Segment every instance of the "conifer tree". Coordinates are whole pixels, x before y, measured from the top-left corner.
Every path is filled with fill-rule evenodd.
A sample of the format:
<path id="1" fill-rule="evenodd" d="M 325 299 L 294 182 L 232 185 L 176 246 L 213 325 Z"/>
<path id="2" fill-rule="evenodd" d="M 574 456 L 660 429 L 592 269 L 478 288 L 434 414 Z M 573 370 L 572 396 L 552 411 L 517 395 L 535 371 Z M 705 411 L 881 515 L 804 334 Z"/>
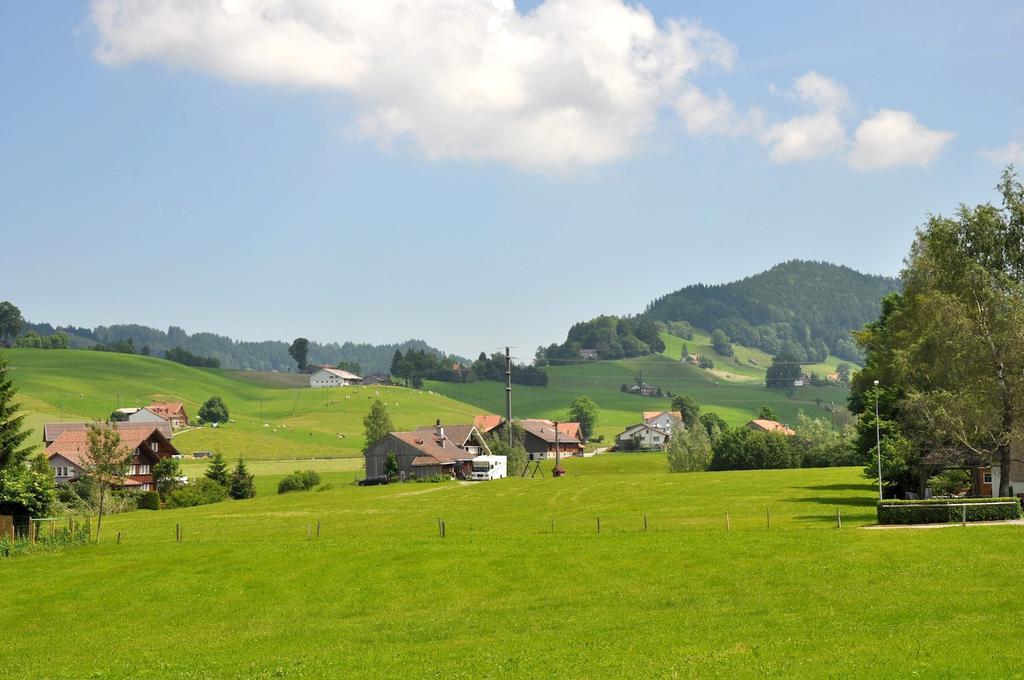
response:
<path id="1" fill-rule="evenodd" d="M 230 479 L 227 465 L 221 453 L 217 452 L 213 456 L 205 473 L 206 478 L 210 479 L 216 482 L 226 489 L 230 487 Z"/>
<path id="2" fill-rule="evenodd" d="M 254 476 L 248 472 L 243 459 L 240 457 L 230 479 L 229 494 L 235 500 L 255 497 L 256 493 L 254 483 Z"/>

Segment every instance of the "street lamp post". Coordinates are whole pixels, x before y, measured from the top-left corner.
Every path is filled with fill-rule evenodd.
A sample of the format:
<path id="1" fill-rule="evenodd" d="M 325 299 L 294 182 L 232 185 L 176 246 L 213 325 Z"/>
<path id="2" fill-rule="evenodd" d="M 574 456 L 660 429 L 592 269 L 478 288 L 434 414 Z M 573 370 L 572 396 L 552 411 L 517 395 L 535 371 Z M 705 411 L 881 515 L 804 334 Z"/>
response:
<path id="1" fill-rule="evenodd" d="M 879 405 L 879 381 L 874 379 L 875 395 L 875 400 L 876 442 L 878 469 L 879 502 L 883 500 L 882 473 L 882 465 L 880 441 Z"/>

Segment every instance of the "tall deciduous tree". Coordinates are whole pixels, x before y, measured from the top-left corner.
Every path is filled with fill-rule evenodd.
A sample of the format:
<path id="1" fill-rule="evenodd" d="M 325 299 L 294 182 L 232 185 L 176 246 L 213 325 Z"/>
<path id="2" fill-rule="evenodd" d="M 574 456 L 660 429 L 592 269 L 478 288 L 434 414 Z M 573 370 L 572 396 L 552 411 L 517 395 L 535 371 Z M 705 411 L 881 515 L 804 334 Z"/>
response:
<path id="1" fill-rule="evenodd" d="M 299 337 L 294 340 L 288 350 L 289 354 L 295 361 L 299 371 L 305 371 L 307 364 L 309 341 L 305 338 Z"/>
<path id="2" fill-rule="evenodd" d="M 579 423 L 584 441 L 588 440 L 593 433 L 599 418 L 599 407 L 591 398 L 584 396 L 579 396 L 573 402 L 569 412 L 570 420 Z"/>
<path id="3" fill-rule="evenodd" d="M 87 446 L 84 456 L 83 466 L 84 475 L 94 481 L 98 489 L 99 497 L 97 527 L 95 540 L 99 541 L 106 494 L 113 488 L 120 485 L 126 474 L 126 470 L 132 460 L 132 451 L 123 445 L 119 433 L 111 427 L 101 428 L 90 424 L 87 434 Z"/>
<path id="4" fill-rule="evenodd" d="M 228 422 L 230 416 L 228 408 L 220 396 L 215 395 L 206 400 L 200 408 L 198 413 L 200 418 L 205 422 L 222 423 Z"/>
<path id="5" fill-rule="evenodd" d="M 711 442 L 705 427 L 692 427 L 688 429 L 676 428 L 670 438 L 666 450 L 669 469 L 672 472 L 686 472 L 703 471 L 709 468 L 713 455 Z"/>
<path id="6" fill-rule="evenodd" d="M 694 424 L 698 423 L 700 412 L 700 407 L 694 399 L 688 395 L 675 395 L 671 402 L 671 410 L 680 412 L 686 428 L 691 428 Z"/>
<path id="7" fill-rule="evenodd" d="M 25 323 L 19 308 L 9 301 L 0 302 L 0 342 L 9 347 Z"/>
<path id="8" fill-rule="evenodd" d="M 1001 467 L 999 495 L 1009 493 L 1009 470 L 1024 421 L 1024 188 L 1011 168 L 1006 169 L 999 185 L 1003 205 L 962 206 L 953 218 L 933 216 L 917 234 L 902 275 L 905 285 L 902 303 L 896 317 L 892 364 L 897 368 L 896 378 L 906 392 L 901 408 L 908 433 L 922 450 L 957 452 L 981 462 L 992 461 Z"/>
<path id="9" fill-rule="evenodd" d="M 364 451 L 370 446 L 384 437 L 394 429 L 391 419 L 385 404 L 377 398 L 372 405 L 370 411 L 364 419 Z"/>

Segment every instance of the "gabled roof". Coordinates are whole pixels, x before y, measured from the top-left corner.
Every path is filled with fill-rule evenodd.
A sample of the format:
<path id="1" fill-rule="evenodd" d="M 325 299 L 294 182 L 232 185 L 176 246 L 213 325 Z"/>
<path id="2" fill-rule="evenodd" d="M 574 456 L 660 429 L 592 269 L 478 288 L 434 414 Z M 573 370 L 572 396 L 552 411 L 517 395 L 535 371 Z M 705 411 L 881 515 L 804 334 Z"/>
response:
<path id="1" fill-rule="evenodd" d="M 773 420 L 761 419 L 754 419 L 748 422 L 748 427 L 752 425 L 757 429 L 768 432 L 773 432 L 789 436 L 796 435 L 795 431 L 783 424 Z"/>
<path id="2" fill-rule="evenodd" d="M 452 443 L 461 448 L 467 445 L 473 434 L 477 432 L 475 426 L 471 425 L 447 425 L 443 427 L 445 438 Z M 414 432 L 421 437 L 435 437 L 435 427 L 421 427 Z"/>
<path id="3" fill-rule="evenodd" d="M 475 415 L 473 424 L 480 433 L 487 433 L 502 425 L 505 421 L 502 416 L 489 414 Z"/>
<path id="4" fill-rule="evenodd" d="M 554 422 L 546 419 L 525 419 L 520 422 L 525 431 L 547 442 L 552 443 L 556 442 Z M 580 424 L 572 422 L 558 424 L 558 442 L 563 443 L 582 443 Z"/>
<path id="5" fill-rule="evenodd" d="M 70 430 L 62 433 L 45 450 L 46 459 L 59 455 L 81 468 L 85 465 L 85 455 L 88 449 L 88 430 Z M 167 438 L 162 435 L 157 427 L 150 425 L 149 429 L 133 428 L 117 431 L 121 438 L 121 446 L 130 450 L 134 450 L 146 442 L 155 437 L 171 449 L 172 454 L 178 453 Z"/>
<path id="6" fill-rule="evenodd" d="M 178 416 L 184 417 L 185 413 L 183 403 L 179 402 L 153 402 L 144 408 L 155 414 L 166 419 Z"/>
<path id="7" fill-rule="evenodd" d="M 77 422 L 45 423 L 43 430 L 43 441 L 47 444 L 54 442 L 62 433 L 70 431 L 78 431 L 85 432 L 90 425 L 104 429 L 111 426 L 125 437 L 124 432 L 130 430 L 141 430 L 150 431 L 156 428 L 168 441 L 172 435 L 172 430 L 169 422 L 133 422 L 121 421 L 110 423 L 93 423 Z"/>
<path id="8" fill-rule="evenodd" d="M 682 421 L 682 415 L 680 411 L 643 411 L 642 418 L 645 422 L 660 416 L 666 413 L 678 420 Z"/>
<path id="9" fill-rule="evenodd" d="M 631 435 L 640 430 L 645 429 L 650 431 L 659 435 L 665 435 L 670 434 L 663 430 L 652 426 L 646 423 L 639 423 L 628 427 L 616 437 L 621 438 L 625 435 Z"/>
<path id="10" fill-rule="evenodd" d="M 361 377 L 351 372 L 340 369 L 325 366 L 320 369 L 321 370 L 344 380 L 361 381 Z"/>
<path id="11" fill-rule="evenodd" d="M 390 432 L 389 436 L 394 437 L 418 449 L 422 453 L 414 459 L 413 465 L 425 465 L 446 464 L 464 460 L 471 460 L 476 454 L 464 450 L 447 436 L 447 427 L 444 437 L 438 437 L 435 433 L 433 428 L 426 428 L 409 432 Z"/>

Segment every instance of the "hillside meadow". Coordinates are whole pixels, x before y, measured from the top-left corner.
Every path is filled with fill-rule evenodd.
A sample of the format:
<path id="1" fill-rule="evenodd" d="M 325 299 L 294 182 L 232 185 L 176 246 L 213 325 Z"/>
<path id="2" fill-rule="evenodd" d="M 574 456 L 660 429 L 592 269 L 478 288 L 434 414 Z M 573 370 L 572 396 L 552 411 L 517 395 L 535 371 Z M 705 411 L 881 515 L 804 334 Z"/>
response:
<path id="1" fill-rule="evenodd" d="M 175 434 L 174 443 L 182 452 L 221 451 L 228 459 L 271 460 L 358 457 L 363 445 L 363 420 L 374 398 L 384 400 L 398 430 L 430 425 L 438 418 L 450 424 L 471 422 L 473 416 L 484 412 L 505 413 L 503 382 L 447 383 L 427 380 L 424 390 L 398 387 L 356 387 L 321 389 L 304 388 L 304 375 L 191 368 L 157 358 L 82 350 L 4 349 L 35 441 L 41 441 L 41 427 L 46 421 L 105 419 L 119 405 L 143 406 L 154 400 L 182 401 L 193 418 L 204 400 L 215 394 L 226 400 L 233 422 L 219 428 L 203 427 Z M 571 402 L 579 395 L 591 396 L 602 408 L 597 431 L 609 442 L 625 427 L 640 421 L 640 411 L 667 409 L 671 400 L 621 393 L 620 384 L 633 382 L 637 375 L 667 391 L 692 395 L 705 411 L 714 411 L 735 427 L 754 417 L 762 405 L 770 405 L 784 422 L 794 422 L 799 411 L 817 417 L 830 418 L 822 405 L 845 403 L 846 391 L 838 387 L 807 387 L 794 390 L 792 398 L 782 390 L 769 390 L 756 380 L 732 381 L 659 354 L 640 358 L 549 367 L 550 382 L 547 387 L 513 386 L 514 416 L 566 419 Z"/>
<path id="2" fill-rule="evenodd" d="M 718 413 L 732 426 L 742 425 L 754 417 L 763 405 L 770 406 L 782 422 L 794 423 L 800 411 L 812 417 L 830 419 L 832 414 L 822 407 L 831 404 L 846 405 L 847 390 L 837 386 L 796 388 L 791 398 L 785 390 L 769 389 L 756 380 L 725 380 L 709 371 L 686 365 L 663 354 L 612 361 L 598 361 L 548 367 L 549 384 L 544 387 L 513 385 L 513 413 L 515 417 L 538 417 L 565 420 L 573 400 L 580 395 L 590 396 L 601 408 L 596 434 L 605 436 L 606 443 L 611 443 L 616 435 L 628 426 L 640 422 L 642 412 L 669 408 L 670 398 L 645 397 L 620 391 L 622 384 L 633 384 L 637 376 L 642 375 L 645 382 L 662 387 L 663 391 L 691 395 L 700 405 L 702 410 Z M 452 383 L 426 381 L 425 387 L 459 401 L 473 404 L 485 411 L 504 414 L 505 393 L 503 382 Z"/>
<path id="3" fill-rule="evenodd" d="M 896 677 L 1014 676 L 1020 669 L 1013 655 L 979 653 L 998 639 L 1013 640 L 1024 609 L 1017 586 L 1024 528 L 1019 526 L 873 531 L 857 528 L 873 520 L 873 487 L 854 469 L 669 474 L 659 454 L 618 454 L 566 461 L 570 475 L 472 484 L 411 484 L 366 488 L 351 485 L 181 510 L 141 511 L 107 518 L 99 545 L 0 561 L 0 595 L 7 639 L 16 643 L 3 664 L 9 677 L 447 677 Z M 185 540 L 175 544 L 175 526 L 181 524 Z M 835 528 L 836 509 L 843 513 L 844 528 Z M 439 537 L 438 519 L 445 521 L 447 537 Z"/>
<path id="4" fill-rule="evenodd" d="M 241 455 L 250 460 L 298 459 L 359 456 L 363 443 L 363 420 L 374 398 L 386 402 L 396 428 L 411 428 L 431 424 L 438 418 L 451 423 L 470 421 L 479 409 L 429 392 L 393 387 L 359 387 L 310 389 L 301 375 L 191 368 L 157 358 L 82 350 L 49 350 L 17 349 L 2 351 L 11 366 L 10 374 L 19 390 L 18 398 L 27 414 L 27 426 L 35 430 L 34 439 L 41 442 L 41 427 L 47 421 L 97 420 L 106 418 L 119 406 L 144 406 L 152 401 L 183 401 L 191 418 L 197 415 L 200 405 L 211 395 L 220 395 L 228 405 L 233 422 L 221 428 L 201 428 L 176 434 L 173 443 L 183 452 L 220 450 L 229 460 Z"/>

